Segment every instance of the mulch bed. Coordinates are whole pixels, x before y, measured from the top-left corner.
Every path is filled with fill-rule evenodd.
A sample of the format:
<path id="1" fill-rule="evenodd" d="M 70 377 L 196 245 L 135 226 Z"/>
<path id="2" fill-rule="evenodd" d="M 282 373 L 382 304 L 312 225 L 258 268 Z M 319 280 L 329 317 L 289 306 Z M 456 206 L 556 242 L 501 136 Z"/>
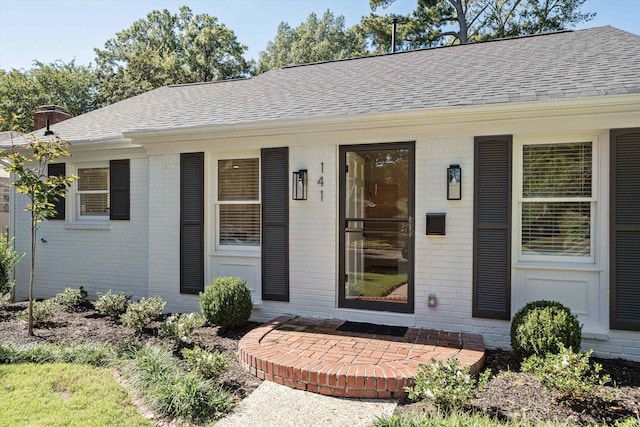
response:
<path id="1" fill-rule="evenodd" d="M 492 370 L 492 379 L 473 402 L 473 409 L 494 415 L 500 420 L 525 419 L 533 423 L 547 421 L 558 421 L 575 425 L 598 424 L 634 417 L 640 420 L 640 364 L 617 359 L 593 359 L 603 365 L 603 372 L 609 374 L 618 388 L 604 387 L 603 391 L 612 396 L 612 402 L 596 400 L 585 402 L 562 401 L 559 397 L 546 390 L 534 376 L 519 372 L 519 361 L 511 351 L 487 350 L 485 366 Z M 103 342 L 117 346 L 130 341 L 135 335 L 133 330 L 104 316 L 92 309 L 81 311 L 60 311 L 49 323 L 34 329 L 36 337 L 27 337 L 25 323 L 18 319 L 17 313 L 26 308 L 26 303 L 14 303 L 0 311 L 0 342 L 11 342 L 20 344 L 46 342 L 69 343 Z M 232 361 L 230 368 L 222 379 L 224 385 L 239 399 L 243 399 L 259 386 L 262 381 L 246 372 L 237 362 L 236 354 L 239 339 L 257 324 L 251 323 L 240 330 L 218 335 L 218 327 L 203 327 L 196 334 L 193 344 L 225 352 Z M 436 409 L 428 404 L 402 401 L 395 412 L 401 414 L 410 412 L 429 413 Z M 156 333 L 159 322 L 137 337 L 142 342 L 159 343 Z"/>

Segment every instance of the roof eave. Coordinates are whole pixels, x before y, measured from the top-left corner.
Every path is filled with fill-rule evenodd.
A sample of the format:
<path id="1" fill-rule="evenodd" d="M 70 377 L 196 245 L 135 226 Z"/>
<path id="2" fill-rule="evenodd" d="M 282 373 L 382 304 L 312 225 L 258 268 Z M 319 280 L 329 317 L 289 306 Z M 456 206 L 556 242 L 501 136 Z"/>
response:
<path id="1" fill-rule="evenodd" d="M 579 115 L 605 112 L 612 113 L 640 111 L 640 93 L 632 94 L 599 96 L 584 98 L 459 106 L 362 114 L 305 118 L 182 127 L 166 129 L 148 129 L 122 132 L 124 139 L 138 142 L 145 145 L 166 142 L 180 136 L 181 141 L 223 138 L 230 136 L 261 136 L 343 130 L 351 130 L 363 128 L 382 128 L 402 126 L 440 124 L 445 120 L 448 125 L 501 120 L 499 121 L 544 117 L 556 115 Z"/>

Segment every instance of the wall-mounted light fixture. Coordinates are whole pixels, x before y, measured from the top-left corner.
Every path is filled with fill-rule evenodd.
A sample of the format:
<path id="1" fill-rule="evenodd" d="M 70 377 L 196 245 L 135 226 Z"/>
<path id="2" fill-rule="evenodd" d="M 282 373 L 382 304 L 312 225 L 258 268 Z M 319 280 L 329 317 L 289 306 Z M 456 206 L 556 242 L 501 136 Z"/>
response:
<path id="1" fill-rule="evenodd" d="M 447 169 L 447 200 L 461 200 L 461 167 L 458 165 L 450 165 Z"/>
<path id="2" fill-rule="evenodd" d="M 435 308 L 437 305 L 437 299 L 436 295 L 432 293 L 433 294 L 429 294 L 428 299 L 428 306 L 432 308 Z"/>
<path id="3" fill-rule="evenodd" d="M 301 169 L 301 170 L 293 172 L 292 195 L 292 200 L 307 200 L 307 169 Z"/>

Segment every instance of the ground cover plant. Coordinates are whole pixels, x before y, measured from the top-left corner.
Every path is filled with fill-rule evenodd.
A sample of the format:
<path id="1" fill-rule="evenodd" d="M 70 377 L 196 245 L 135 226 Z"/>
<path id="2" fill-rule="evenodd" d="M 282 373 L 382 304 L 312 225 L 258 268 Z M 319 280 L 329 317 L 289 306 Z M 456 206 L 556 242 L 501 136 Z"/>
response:
<path id="1" fill-rule="evenodd" d="M 6 426 L 98 426 L 102 425 L 153 426 L 152 422 L 141 415 L 127 393 L 107 369 L 94 367 L 89 365 L 61 363 L 29 364 L 0 364 L 0 375 L 2 382 L 0 389 L 0 424 Z"/>
<path id="2" fill-rule="evenodd" d="M 104 294 L 98 293 L 98 299 L 94 305 L 96 310 L 114 319 L 119 319 L 126 311 L 131 297 L 121 293 L 119 294 L 113 293 L 110 288 L 107 293 Z"/>

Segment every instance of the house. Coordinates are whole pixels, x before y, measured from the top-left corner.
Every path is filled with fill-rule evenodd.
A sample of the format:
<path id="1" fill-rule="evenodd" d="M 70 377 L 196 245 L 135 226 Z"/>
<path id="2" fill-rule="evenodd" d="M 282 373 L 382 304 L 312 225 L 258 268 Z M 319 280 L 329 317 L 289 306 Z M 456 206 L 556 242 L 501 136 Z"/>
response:
<path id="1" fill-rule="evenodd" d="M 640 45 L 640 37 L 611 27 L 589 29 L 282 68 L 249 79 L 164 87 L 53 125 L 50 129 L 72 143 L 72 158 L 50 166 L 50 173 L 73 173 L 80 176 L 58 208 L 59 216 L 42 224 L 37 245 L 36 298 L 49 297 L 68 287 L 84 286 L 92 295 L 112 289 L 138 297 L 160 295 L 167 301 L 166 311 L 199 311 L 198 292 L 218 276 L 237 276 L 247 281 L 255 301 L 254 320 L 266 320 L 286 314 L 480 333 L 488 347 L 509 347 L 510 317 L 527 302 L 539 299 L 557 300 L 569 306 L 583 324 L 584 346 L 603 356 L 640 360 Z M 28 216 L 19 214 L 14 229 L 18 251 L 29 252 Z M 28 265 L 21 262 L 16 271 L 18 298 L 27 298 Z"/>
<path id="2" fill-rule="evenodd" d="M 10 178 L 9 173 L 5 171 L 3 167 L 0 164 L 0 231 L 5 231 L 9 227 L 10 191 Z M 14 131 L 2 131 L 0 134 L 0 147 L 9 146 L 15 143 L 23 142 L 26 135 L 22 133 Z"/>

